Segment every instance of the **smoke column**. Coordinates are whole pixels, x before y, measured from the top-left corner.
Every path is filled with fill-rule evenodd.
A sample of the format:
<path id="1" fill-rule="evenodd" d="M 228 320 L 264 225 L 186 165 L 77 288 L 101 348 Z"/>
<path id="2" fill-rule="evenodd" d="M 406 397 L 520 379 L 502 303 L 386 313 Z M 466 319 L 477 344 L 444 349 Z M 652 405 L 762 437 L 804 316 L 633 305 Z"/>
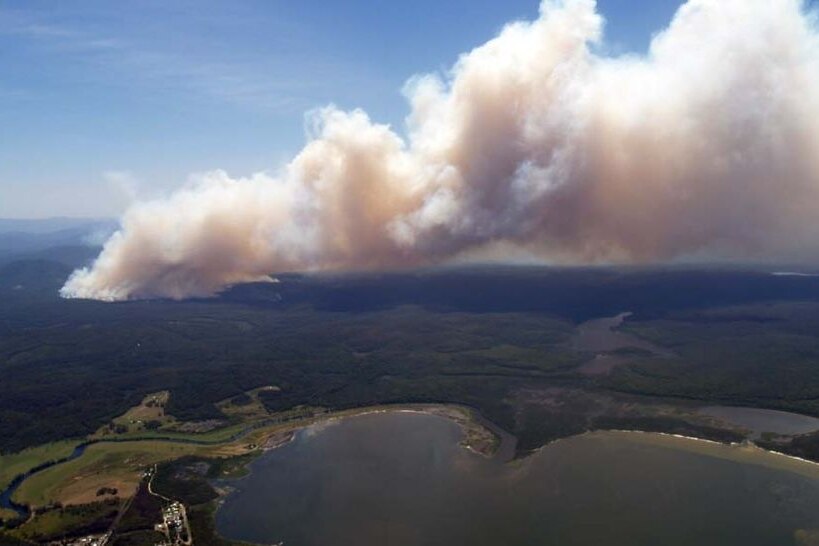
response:
<path id="1" fill-rule="evenodd" d="M 372 121 L 362 110 L 345 112 L 329 106 L 312 115 L 307 145 L 279 174 L 233 179 L 223 172 L 208 173 L 165 199 L 132 205 L 93 266 L 73 273 L 61 292 L 63 296 L 109 300 L 149 297 L 180 298 L 212 294 L 229 284 L 265 279 L 280 271 L 365 270 L 438 264 L 469 256 L 503 257 L 511 248 L 553 263 L 648 263 L 684 258 L 817 260 L 819 256 L 819 33 L 813 15 L 800 0 L 691 0 L 681 7 L 667 28 L 655 36 L 646 56 L 603 56 L 603 22 L 593 0 L 543 0 L 536 21 L 510 23 L 493 39 L 460 57 L 448 74 L 415 76 L 405 90 L 411 108 L 404 136 Z"/>

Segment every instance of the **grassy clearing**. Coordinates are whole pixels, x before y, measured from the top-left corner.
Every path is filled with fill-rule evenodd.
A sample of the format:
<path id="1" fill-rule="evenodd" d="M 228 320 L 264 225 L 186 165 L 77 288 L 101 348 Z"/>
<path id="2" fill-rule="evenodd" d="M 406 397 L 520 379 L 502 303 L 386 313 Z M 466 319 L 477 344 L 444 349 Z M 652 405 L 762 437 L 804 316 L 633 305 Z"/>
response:
<path id="1" fill-rule="evenodd" d="M 262 392 L 277 392 L 281 389 L 275 386 L 266 386 L 254 389 L 240 395 L 227 399 L 221 401 L 216 404 L 217 408 L 228 417 L 247 419 L 259 418 L 268 416 L 269 414 L 263 403 L 259 399 L 258 395 Z"/>
<path id="2" fill-rule="evenodd" d="M 21 452 L 0 456 L 0 489 L 4 489 L 16 476 L 24 473 L 39 465 L 49 461 L 60 459 L 69 456 L 79 441 L 62 441 L 42 445 L 27 449 Z"/>
<path id="3" fill-rule="evenodd" d="M 201 445 L 163 441 L 104 442 L 90 445 L 81 457 L 45 470 L 27 479 L 15 493 L 15 500 L 37 508 L 59 502 L 66 506 L 92 503 L 106 498 L 96 495 L 101 488 L 115 488 L 119 498 L 130 497 L 135 491 L 144 470 L 154 464 L 190 455 L 215 458 L 222 458 L 248 455 L 259 450 L 260 446 L 276 445 L 288 440 L 292 431 L 329 416 L 324 414 L 259 428 L 232 442 L 217 442 L 218 437 L 228 437 L 245 427 L 246 423 L 211 433 L 182 435 L 195 437 L 200 440 L 207 436 L 214 441 L 214 445 Z M 375 411 L 394 410 L 396 406 L 353 409 L 334 413 L 331 417 L 342 417 Z M 468 421 L 468 417 L 459 415 L 462 421 Z M 237 467 L 234 472 L 243 471 Z"/>
<path id="4" fill-rule="evenodd" d="M 166 414 L 165 407 L 169 399 L 169 391 L 160 391 L 148 395 L 137 405 L 131 408 L 126 412 L 100 428 L 92 437 L 103 437 L 115 435 L 119 436 L 131 433 L 138 433 L 148 431 L 149 427 L 158 428 L 173 424 L 176 420 L 171 416 Z"/>
<path id="5" fill-rule="evenodd" d="M 226 426 L 226 420 L 180 421 L 164 411 L 170 397 L 166 390 L 150 394 L 144 398 L 140 404 L 131 408 L 125 413 L 99 429 L 89 439 L 168 439 L 214 443 L 222 443 L 227 442 L 246 427 L 247 423 L 270 415 L 258 398 L 258 393 L 278 389 L 277 387 L 268 386 L 252 390 L 240 395 L 248 403 L 242 404 L 237 397 L 221 401 L 218 406 L 233 423 Z"/>
<path id="6" fill-rule="evenodd" d="M 167 418 L 164 408 L 168 401 L 169 397 L 168 391 L 162 391 L 147 395 L 139 405 L 132 408 L 122 416 L 114 421 L 138 421 L 157 420 Z"/>
<path id="7" fill-rule="evenodd" d="M 819 529 L 799 529 L 794 533 L 794 537 L 796 546 L 819 546 Z"/>
<path id="8" fill-rule="evenodd" d="M 155 463 L 193 454 L 215 457 L 231 457 L 245 454 L 256 449 L 253 438 L 243 437 L 231 442 L 233 437 L 241 434 L 251 423 L 269 415 L 257 397 L 260 392 L 278 389 L 269 385 L 248 392 L 250 411 L 243 411 L 240 421 L 232 425 L 201 433 L 166 430 L 146 430 L 138 421 L 164 418 L 166 423 L 176 423 L 173 418 L 164 414 L 164 405 L 168 399 L 168 393 L 163 391 L 146 396 L 141 403 L 113 421 L 117 424 L 129 426 L 127 432 L 117 433 L 107 427 L 90 438 L 97 439 L 106 437 L 119 439 L 140 438 L 130 442 L 101 442 L 89 446 L 81 457 L 42 471 L 26 480 L 15 494 L 15 501 L 39 507 L 59 502 L 65 505 L 77 505 L 95 502 L 108 497 L 96 495 L 101 488 L 117 489 L 116 496 L 123 498 L 133 494 L 144 470 Z M 20 473 L 46 461 L 65 457 L 71 453 L 77 442 L 60 442 L 41 446 L 2 458 L 2 471 L 8 482 Z M 261 428 L 257 434 L 264 437 L 283 428 L 293 428 L 297 422 Z M 191 440 L 213 445 L 203 445 L 184 443 Z M 167 439 L 181 440 L 177 444 Z M 232 406 L 231 401 L 225 400 L 226 405 Z"/>
<path id="9" fill-rule="evenodd" d="M 249 425 L 246 423 L 238 423 L 229 426 L 216 429 L 206 432 L 182 432 L 166 430 L 148 431 L 128 433 L 115 436 L 119 439 L 137 438 L 149 440 L 153 438 L 157 438 L 186 441 L 190 440 L 200 442 L 215 443 L 221 443 L 229 441 L 231 437 L 239 433 Z"/>
<path id="10" fill-rule="evenodd" d="M 128 443 L 104 443 L 91 445 L 82 456 L 74 460 L 45 470 L 26 480 L 16 492 L 14 498 L 17 502 L 26 503 L 36 507 L 48 505 L 53 502 L 60 502 L 66 505 L 92 502 L 98 499 L 96 492 L 103 487 L 116 488 L 120 497 L 132 496 L 145 468 L 158 462 L 208 450 L 197 445 L 150 441 Z"/>
<path id="11" fill-rule="evenodd" d="M 112 502 L 97 502 L 92 504 L 48 511 L 33 518 L 12 532 L 14 536 L 24 539 L 38 541 L 51 540 L 73 534 L 84 534 L 90 532 L 103 532 L 114 518 L 118 505 Z"/>
<path id="12" fill-rule="evenodd" d="M 11 520 L 16 518 L 17 517 L 17 513 L 15 511 L 3 508 L 0 508 L 0 520 Z"/>

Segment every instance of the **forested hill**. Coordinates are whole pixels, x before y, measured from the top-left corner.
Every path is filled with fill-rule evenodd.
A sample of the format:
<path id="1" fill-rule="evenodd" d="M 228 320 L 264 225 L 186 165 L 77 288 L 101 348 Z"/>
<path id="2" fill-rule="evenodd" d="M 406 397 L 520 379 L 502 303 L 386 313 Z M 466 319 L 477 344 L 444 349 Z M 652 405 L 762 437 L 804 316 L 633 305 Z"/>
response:
<path id="1" fill-rule="evenodd" d="M 113 304 L 59 299 L 55 292 L 71 269 L 67 264 L 40 258 L 14 261 L 0 268 L 0 450 L 10 451 L 60 438 L 84 436 L 133 405 L 149 392 L 171 391 L 169 411 L 181 419 L 202 419 L 220 416 L 213 403 L 263 385 L 277 384 L 283 390 L 266 400 L 271 411 L 304 404 L 345 407 L 382 402 L 432 401 L 468 403 L 533 444 L 556 431 L 545 431 L 515 401 L 520 391 L 555 385 L 778 407 L 819 413 L 819 291 L 819 277 L 771 275 L 769 271 L 608 269 L 479 268 L 376 275 L 322 276 L 278 275 L 279 282 L 237 286 L 216 298 L 186 302 L 146 301 Z M 568 346 L 576 324 L 589 318 L 614 315 L 623 311 L 635 312 L 626 327 L 671 348 L 681 357 L 671 363 L 634 354 L 632 363 L 607 376 L 589 378 L 577 370 L 586 357 Z M 786 363 L 789 375 L 778 373 Z"/>

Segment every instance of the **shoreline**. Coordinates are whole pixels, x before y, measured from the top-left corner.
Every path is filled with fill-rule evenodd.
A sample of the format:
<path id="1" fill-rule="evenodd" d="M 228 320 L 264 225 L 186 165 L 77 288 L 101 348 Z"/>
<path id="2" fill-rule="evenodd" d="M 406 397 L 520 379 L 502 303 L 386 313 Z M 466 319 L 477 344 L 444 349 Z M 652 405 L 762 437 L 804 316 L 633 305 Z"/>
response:
<path id="1" fill-rule="evenodd" d="M 159 436 L 155 437 L 113 438 L 81 440 L 74 449 L 83 452 L 82 448 L 99 443 L 121 443 L 147 441 L 155 441 L 213 446 L 227 446 L 256 435 L 260 436 L 257 448 L 246 453 L 261 456 L 266 452 L 286 445 L 295 439 L 298 432 L 313 426 L 353 417 L 389 413 L 410 413 L 432 415 L 447 419 L 459 426 L 464 436 L 459 445 L 474 454 L 488 458 L 500 457 L 503 463 L 526 459 L 555 443 L 577 437 L 609 432 L 652 435 L 709 444 L 714 446 L 737 447 L 746 445 L 762 453 L 769 454 L 792 461 L 819 467 L 819 462 L 783 452 L 762 447 L 750 440 L 742 442 L 726 442 L 681 434 L 633 429 L 596 429 L 549 441 L 534 450 L 521 455 L 515 451 L 517 437 L 501 428 L 485 417 L 474 407 L 456 404 L 419 403 L 409 404 L 366 406 L 323 413 L 285 423 L 250 425 L 245 429 L 224 442 L 200 441 Z M 17 489 L 23 481 L 41 471 L 63 463 L 78 456 L 74 455 L 57 461 L 49 461 L 17 476 L 2 493 L 11 488 Z"/>
<path id="2" fill-rule="evenodd" d="M 502 464 L 523 462 L 555 443 L 581 437 L 602 437 L 607 434 L 624 435 L 646 445 L 686 451 L 730 461 L 737 464 L 758 466 L 819 480 L 819 462 L 759 446 L 750 440 L 739 442 L 720 441 L 681 434 L 630 429 L 600 429 L 587 431 L 548 442 L 525 454 L 515 452 L 517 438 L 485 418 L 477 409 L 462 405 L 448 404 L 400 404 L 394 405 L 368 406 L 318 414 L 300 420 L 263 427 L 248 428 L 247 433 L 222 445 L 227 446 L 248 442 L 255 447 L 248 451 L 229 455 L 203 455 L 204 458 L 230 459 L 235 457 L 250 456 L 241 464 L 242 475 L 208 480 L 218 495 L 212 502 L 213 533 L 221 537 L 215 526 L 217 512 L 231 494 L 241 491 L 234 483 L 252 474 L 252 464 L 267 452 L 285 446 L 297 438 L 298 434 L 310 428 L 341 421 L 349 418 L 392 413 L 425 414 L 447 419 L 459 427 L 462 437 L 458 443 L 460 447 L 478 456 L 496 460 Z"/>
<path id="3" fill-rule="evenodd" d="M 443 404 L 405 404 L 393 406 L 368 406 L 325 413 L 289 422 L 270 424 L 250 424 L 242 431 L 224 442 L 198 440 L 160 436 L 139 436 L 123 438 L 106 438 L 80 439 L 70 455 L 57 460 L 47 461 L 15 476 L 0 492 L 0 497 L 8 500 L 10 509 L 25 517 L 29 520 L 33 512 L 31 505 L 14 501 L 13 496 L 25 481 L 41 472 L 81 457 L 87 447 L 98 444 L 106 444 L 137 443 L 147 441 L 216 447 L 231 445 L 258 434 L 262 441 L 257 444 L 258 448 L 247 453 L 260 455 L 267 451 L 281 447 L 293 440 L 299 431 L 318 424 L 352 417 L 391 412 L 419 413 L 433 415 L 449 419 L 461 427 L 465 437 L 462 443 L 463 447 L 483 456 L 490 457 L 494 456 L 493 442 L 489 442 L 489 446 L 484 448 L 474 445 L 475 434 L 470 438 L 470 432 L 481 431 L 484 439 L 490 437 L 500 443 L 501 437 L 474 418 L 476 410 L 463 406 Z"/>
<path id="4" fill-rule="evenodd" d="M 760 466 L 770 469 L 799 475 L 812 478 L 819 479 L 819 462 L 778 451 L 764 448 L 749 440 L 741 442 L 723 442 L 681 434 L 621 429 L 589 431 L 579 436 L 610 433 L 627 435 L 637 438 L 645 438 L 664 439 L 686 443 L 689 447 L 698 446 L 706 448 L 730 450 L 733 451 L 722 453 L 700 449 L 684 449 L 681 445 L 671 446 L 657 442 L 645 442 L 653 445 L 658 445 L 672 449 L 682 449 L 708 457 L 713 457 L 734 462 L 734 464 Z"/>
<path id="5" fill-rule="evenodd" d="M 475 408 L 466 405 L 439 403 L 420 403 L 416 404 L 405 404 L 366 406 L 322 413 L 288 422 L 271 424 L 251 423 L 243 430 L 226 441 L 200 441 L 184 438 L 153 436 L 122 438 L 79 439 L 73 454 L 60 460 L 46 462 L 16 476 L 1 493 L 12 487 L 16 489 L 25 480 L 41 471 L 74 459 L 82 454 L 83 448 L 94 444 L 154 441 L 210 446 L 228 446 L 257 435 L 261 436 L 256 448 L 245 454 L 252 454 L 255 450 L 260 455 L 267 451 L 281 447 L 294 440 L 298 432 L 313 426 L 353 417 L 389 413 L 409 413 L 433 415 L 450 420 L 460 427 L 464 437 L 459 443 L 463 448 L 483 457 L 492 458 L 502 456 L 504 462 L 526 459 L 554 443 L 593 434 L 611 432 L 653 435 L 729 447 L 747 445 L 763 453 L 767 453 L 793 461 L 819 467 L 819 462 L 760 446 L 750 439 L 743 442 L 726 442 L 682 434 L 634 429 L 596 429 L 549 441 L 528 453 L 520 454 L 515 451 L 517 437 L 487 419 Z"/>
<path id="6" fill-rule="evenodd" d="M 274 438 L 278 435 L 287 436 L 278 439 L 273 445 L 262 445 L 244 467 L 249 475 L 253 461 L 267 452 L 284 446 L 295 440 L 298 433 L 310 427 L 351 418 L 377 414 L 402 413 L 431 415 L 450 420 L 460 428 L 464 436 L 458 444 L 462 448 L 479 456 L 490 459 L 499 458 L 499 462 L 506 464 L 511 462 L 524 461 L 556 443 L 582 437 L 591 437 L 609 434 L 621 434 L 639 437 L 665 438 L 718 448 L 747 449 L 746 454 L 752 456 L 770 456 L 816 469 L 819 477 L 819 462 L 759 446 L 751 440 L 739 442 L 726 442 L 682 434 L 634 429 L 595 429 L 550 441 L 521 456 L 514 450 L 517 437 L 495 425 L 475 409 L 468 406 L 448 404 L 417 404 L 419 405 L 371 406 L 331 413 L 315 417 L 304 423 L 294 423 L 292 428 L 273 433 L 269 438 Z M 470 440 L 469 431 L 479 431 L 493 439 L 489 446 L 477 447 Z M 762 461 L 757 462 L 728 457 L 723 457 L 710 453 L 700 453 L 707 456 L 732 460 L 738 464 L 769 466 Z M 793 469 L 776 468 L 785 472 L 800 473 Z M 511 456 L 504 457 L 502 452 L 511 448 Z M 226 495 L 236 490 L 229 487 Z"/>
<path id="7" fill-rule="evenodd" d="M 761 447 L 749 440 L 741 442 L 725 442 L 681 434 L 627 429 L 595 429 L 548 442 L 521 457 L 514 456 L 508 460 L 501 460 L 503 464 L 522 463 L 550 446 L 559 442 L 585 437 L 591 438 L 609 435 L 621 435 L 633 439 L 647 439 L 644 444 L 668 449 L 683 450 L 703 456 L 725 460 L 740 465 L 751 465 L 819 480 L 819 462 L 806 459 Z M 463 431 L 464 437 L 459 443 L 460 447 L 477 455 L 491 459 L 500 456 L 503 438 L 488 427 L 487 423 L 497 427 L 474 409 L 467 406 L 429 404 L 415 407 L 370 407 L 327 416 L 312 423 L 306 423 L 291 430 L 289 440 L 276 444 L 272 449 L 284 446 L 295 438 L 298 432 L 315 425 L 357 417 L 377 414 L 400 413 L 433 415 L 454 421 Z M 225 538 L 216 528 L 216 513 L 227 500 L 228 495 L 240 492 L 241 488 L 235 485 L 236 478 L 211 482 L 220 496 L 213 501 L 213 530 L 219 536 Z M 494 436 L 497 441 L 492 452 L 480 451 L 468 444 L 468 426 L 478 427 Z M 765 457 L 801 466 L 804 470 L 795 467 L 764 460 Z M 249 476 L 251 468 L 256 456 L 245 465 Z M 671 445 L 656 440 L 670 440 L 677 445 Z M 263 449 L 258 456 L 263 456 L 268 449 Z M 697 446 L 711 449 L 690 449 Z M 720 453 L 714 450 L 732 450 Z M 453 412 L 461 418 L 454 417 Z"/>
<path id="8" fill-rule="evenodd" d="M 476 410 L 467 406 L 451 404 L 403 404 L 394 406 L 368 406 L 331 413 L 311 418 L 303 423 L 292 423 L 292 428 L 275 432 L 269 436 L 264 444 L 260 444 L 260 454 L 286 445 L 295 439 L 297 433 L 310 427 L 356 417 L 379 414 L 400 413 L 432 415 L 453 421 L 461 430 L 465 437 L 458 443 L 463 448 L 483 457 L 494 458 L 502 448 L 507 446 L 510 439 L 517 440 L 514 436 L 487 420 Z M 277 440 L 271 446 L 269 442 L 272 438 Z M 287 438 L 276 438 L 277 435 L 287 436 Z"/>

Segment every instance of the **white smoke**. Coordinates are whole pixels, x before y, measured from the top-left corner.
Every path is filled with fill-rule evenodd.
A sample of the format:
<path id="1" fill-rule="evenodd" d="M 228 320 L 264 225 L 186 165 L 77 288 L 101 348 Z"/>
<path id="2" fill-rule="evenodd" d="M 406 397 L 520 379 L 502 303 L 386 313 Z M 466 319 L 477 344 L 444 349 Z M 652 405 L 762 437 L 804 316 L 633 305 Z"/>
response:
<path id="1" fill-rule="evenodd" d="M 690 0 L 654 39 L 646 56 L 607 57 L 594 52 L 602 42 L 603 23 L 593 0 L 543 0 L 537 21 L 511 23 L 495 38 L 461 57 L 445 78 L 429 75 L 412 78 L 406 89 L 411 108 L 405 139 L 359 110 L 346 113 L 329 106 L 315 114 L 308 144 L 277 176 L 258 174 L 246 179 L 233 179 L 223 172 L 209 173 L 166 199 L 132 205 L 92 268 L 75 271 L 61 292 L 63 296 L 112 300 L 156 296 L 177 298 L 212 294 L 228 284 L 264 279 L 279 271 L 393 268 L 435 263 L 506 248 L 560 263 L 653 262 L 695 255 L 726 259 L 817 260 L 819 248 L 819 36 L 812 13 L 798 0 Z"/>

